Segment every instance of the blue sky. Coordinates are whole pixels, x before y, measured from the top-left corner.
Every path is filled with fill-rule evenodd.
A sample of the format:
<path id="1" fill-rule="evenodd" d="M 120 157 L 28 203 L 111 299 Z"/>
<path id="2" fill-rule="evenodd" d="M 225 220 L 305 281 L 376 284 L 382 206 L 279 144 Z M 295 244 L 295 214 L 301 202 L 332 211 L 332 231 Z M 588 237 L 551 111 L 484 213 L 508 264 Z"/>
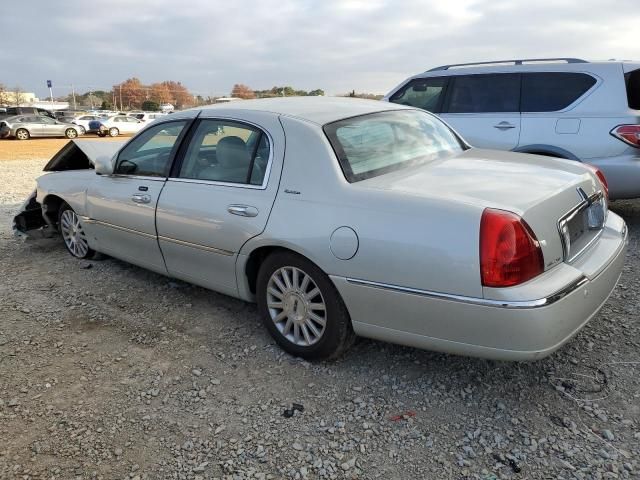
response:
<path id="1" fill-rule="evenodd" d="M 58 1 L 28 0 L 16 8 L 3 8 L 1 15 L 0 82 L 10 89 L 15 86 L 46 96 L 45 79 L 54 80 L 54 95 L 65 95 L 73 82 L 79 91 L 108 88 L 132 75 L 147 83 L 164 80 L 179 80 L 195 93 L 210 95 L 228 94 L 234 83 L 244 83 L 257 90 L 285 84 L 304 89 L 322 88 L 329 93 L 342 93 L 352 90 L 385 93 L 407 76 L 440 64 L 522 57 L 572 56 L 590 59 L 639 58 L 636 29 L 640 19 L 637 0 L 446 0 L 366 0 L 320 1 L 302 0 L 254 1 L 160 0 Z"/>

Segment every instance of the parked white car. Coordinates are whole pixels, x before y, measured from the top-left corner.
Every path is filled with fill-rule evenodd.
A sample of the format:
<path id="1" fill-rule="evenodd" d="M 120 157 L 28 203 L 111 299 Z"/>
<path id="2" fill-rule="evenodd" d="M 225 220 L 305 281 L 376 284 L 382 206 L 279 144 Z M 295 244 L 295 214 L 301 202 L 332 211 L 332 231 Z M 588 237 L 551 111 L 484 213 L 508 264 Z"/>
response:
<path id="1" fill-rule="evenodd" d="M 471 148 L 439 118 L 421 110 L 380 102 L 340 98 L 297 98 L 242 101 L 180 112 L 157 121 L 133 138 L 113 157 L 96 157 L 94 169 L 81 169 L 71 160 L 52 161 L 37 182 L 37 189 L 14 221 L 18 235 L 46 225 L 57 226 L 69 252 L 77 258 L 88 258 L 100 251 L 148 269 L 258 304 L 264 323 L 278 344 L 292 354 L 308 358 L 332 358 L 344 351 L 358 335 L 434 350 L 499 359 L 538 359 L 553 352 L 579 331 L 607 299 L 619 278 L 625 258 L 627 231 L 623 219 L 607 209 L 606 181 L 597 169 L 572 161 Z"/>
<path id="2" fill-rule="evenodd" d="M 475 147 L 509 150 L 575 160 L 595 165 L 604 172 L 608 180 L 611 199 L 640 198 L 640 63 L 620 62 L 589 62 L 579 59 L 564 58 L 560 59 L 527 59 L 440 66 L 408 78 L 388 93 L 384 99 L 391 102 L 418 107 L 438 114 L 459 132 Z"/>
<path id="3" fill-rule="evenodd" d="M 104 118 L 98 115 L 88 114 L 83 115 L 75 116 L 72 122 L 80 127 L 81 127 L 83 133 L 95 133 L 98 131 L 97 129 L 93 130 L 90 127 L 90 122 L 95 121 L 99 121 Z"/>
<path id="4" fill-rule="evenodd" d="M 108 136 L 115 137 L 121 134 L 133 134 L 138 132 L 145 127 L 145 122 L 129 116 L 123 115 L 118 115 L 91 121 L 89 124 L 91 131 L 96 131 L 99 136 Z"/>
<path id="5" fill-rule="evenodd" d="M 159 118 L 161 118 L 167 115 L 167 113 L 157 112 L 140 112 L 138 113 L 134 113 L 128 114 L 131 116 L 146 123 L 151 122 Z"/>

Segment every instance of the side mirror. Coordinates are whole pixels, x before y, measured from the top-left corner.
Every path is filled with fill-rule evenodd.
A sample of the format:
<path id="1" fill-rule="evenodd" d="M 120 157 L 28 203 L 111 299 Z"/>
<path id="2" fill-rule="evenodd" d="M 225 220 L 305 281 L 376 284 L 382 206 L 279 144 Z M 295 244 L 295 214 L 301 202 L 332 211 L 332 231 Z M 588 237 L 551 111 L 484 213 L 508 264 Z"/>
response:
<path id="1" fill-rule="evenodd" d="M 113 174 L 114 167 L 113 162 L 113 158 L 108 156 L 101 156 L 96 158 L 94 163 L 95 169 L 96 174 L 101 175 L 109 175 Z"/>

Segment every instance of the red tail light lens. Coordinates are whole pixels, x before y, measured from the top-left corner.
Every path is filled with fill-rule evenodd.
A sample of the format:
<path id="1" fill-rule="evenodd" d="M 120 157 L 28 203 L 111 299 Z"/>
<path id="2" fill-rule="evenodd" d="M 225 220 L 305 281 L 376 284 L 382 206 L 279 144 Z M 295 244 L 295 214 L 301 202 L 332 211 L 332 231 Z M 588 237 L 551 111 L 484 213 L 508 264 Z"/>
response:
<path id="1" fill-rule="evenodd" d="M 544 271 L 544 263 L 541 248 L 530 227 L 517 215 L 511 212 L 493 209 L 485 209 L 482 216 L 480 228 L 480 261 L 482 286 L 491 287 L 507 287 L 520 284 L 538 275 Z"/>
<path id="2" fill-rule="evenodd" d="M 585 164 L 585 165 L 593 171 L 599 180 L 602 185 L 604 193 L 608 200 L 608 183 L 605 176 L 601 170 L 594 166 L 593 165 Z"/>
<path id="3" fill-rule="evenodd" d="M 621 140 L 626 143 L 635 147 L 640 147 L 640 125 L 620 125 L 612 130 L 610 133 L 615 137 Z"/>

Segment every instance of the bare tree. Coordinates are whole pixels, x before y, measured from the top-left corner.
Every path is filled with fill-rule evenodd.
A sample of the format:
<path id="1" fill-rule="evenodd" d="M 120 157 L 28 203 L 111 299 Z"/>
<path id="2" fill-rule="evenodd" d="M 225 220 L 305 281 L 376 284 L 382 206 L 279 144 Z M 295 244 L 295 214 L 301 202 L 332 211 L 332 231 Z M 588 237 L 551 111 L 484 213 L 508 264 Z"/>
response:
<path id="1" fill-rule="evenodd" d="M 21 87 L 17 86 L 14 88 L 13 97 L 13 102 L 16 106 L 20 106 L 21 104 L 26 102 L 26 97 Z"/>
<path id="2" fill-rule="evenodd" d="M 9 100 L 8 96 L 7 91 L 4 85 L 0 83 L 0 106 L 8 105 L 9 104 Z"/>

